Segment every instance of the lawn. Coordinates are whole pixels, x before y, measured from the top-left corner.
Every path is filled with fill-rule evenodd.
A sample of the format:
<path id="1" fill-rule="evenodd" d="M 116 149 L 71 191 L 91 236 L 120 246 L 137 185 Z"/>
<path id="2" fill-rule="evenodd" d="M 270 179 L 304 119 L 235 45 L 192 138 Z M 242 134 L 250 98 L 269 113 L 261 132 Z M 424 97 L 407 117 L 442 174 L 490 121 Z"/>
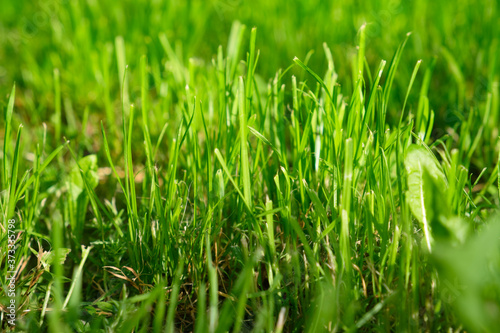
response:
<path id="1" fill-rule="evenodd" d="M 495 332 L 500 326 L 500 132 L 500 20 L 500 3 L 495 0 L 420 1 L 224 0 L 73 0 L 4 0 L 0 14 L 0 216 L 0 331 L 39 332 L 435 332 Z"/>

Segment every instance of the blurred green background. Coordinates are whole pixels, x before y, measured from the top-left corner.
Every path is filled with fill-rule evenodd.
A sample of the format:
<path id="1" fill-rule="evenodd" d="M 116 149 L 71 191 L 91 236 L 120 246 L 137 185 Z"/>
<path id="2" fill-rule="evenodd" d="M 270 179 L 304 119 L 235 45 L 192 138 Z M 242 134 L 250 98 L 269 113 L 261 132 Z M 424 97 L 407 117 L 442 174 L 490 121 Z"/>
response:
<path id="1" fill-rule="evenodd" d="M 437 59 L 430 94 L 431 103 L 436 109 L 438 126 L 449 125 L 458 120 L 455 111 L 460 112 L 475 101 L 484 98 L 493 58 L 497 57 L 495 37 L 499 36 L 498 13 L 499 2 L 495 0 L 425 1 L 329 1 L 309 0 L 273 1 L 251 0 L 167 1 L 130 1 L 82 0 L 14 1 L 3 1 L 0 17 L 0 96 L 6 96 L 14 81 L 23 90 L 22 107 L 17 110 L 31 123 L 45 122 L 52 111 L 53 68 L 59 68 L 64 82 L 63 93 L 79 106 L 93 105 L 97 108 L 103 107 L 103 66 L 109 66 L 111 90 L 119 96 L 118 72 L 113 51 L 116 36 L 123 35 L 128 63 L 132 69 L 130 74 L 133 79 L 141 55 L 147 53 L 152 62 L 161 64 L 165 55 L 157 36 L 164 31 L 184 63 L 190 58 L 196 58 L 209 63 L 220 45 L 226 46 L 233 21 L 237 20 L 249 27 L 256 26 L 258 30 L 257 47 L 262 52 L 257 71 L 266 80 L 274 76 L 278 68 L 288 68 L 295 56 L 304 59 L 307 53 L 313 49 L 311 68 L 323 74 L 326 64 L 321 43 L 326 42 L 332 50 L 337 71 L 341 79 L 352 71 L 350 60 L 356 53 L 355 47 L 358 30 L 363 23 L 367 23 L 367 62 L 374 67 L 382 59 L 389 60 L 407 32 L 413 32 L 401 61 L 413 63 L 422 58 L 426 67 L 435 55 Z M 413 66 L 402 66 L 397 77 L 395 99 L 400 100 L 404 94 Z M 105 64 L 101 61 L 103 53 L 110 53 L 109 63 Z"/>

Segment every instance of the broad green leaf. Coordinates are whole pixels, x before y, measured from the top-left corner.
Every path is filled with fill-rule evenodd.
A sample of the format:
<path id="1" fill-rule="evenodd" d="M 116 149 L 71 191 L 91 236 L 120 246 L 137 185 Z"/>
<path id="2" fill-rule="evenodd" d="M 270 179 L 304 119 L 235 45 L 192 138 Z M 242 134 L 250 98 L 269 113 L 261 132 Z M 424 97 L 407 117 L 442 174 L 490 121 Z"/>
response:
<path id="1" fill-rule="evenodd" d="M 98 184 L 99 180 L 97 172 L 97 155 L 89 155 L 79 159 L 78 163 L 81 168 L 82 173 L 85 175 L 87 182 L 93 190 Z M 71 183 L 70 189 L 73 198 L 77 199 L 79 195 L 83 192 L 84 186 L 83 180 L 79 168 L 78 170 L 78 165 L 75 164 L 72 169 L 69 176 L 69 180 Z"/>
<path id="2" fill-rule="evenodd" d="M 409 205 L 412 212 L 416 219 L 420 222 L 422 226 L 427 247 L 431 252 L 431 245 L 432 239 L 430 226 L 434 218 L 441 214 L 448 216 L 449 212 L 446 196 L 447 181 L 443 172 L 433 155 L 422 146 L 412 145 L 408 149 L 404 162 L 408 179 L 408 192 L 407 196 Z M 434 199 L 439 200 L 440 206 L 433 203 Z"/>

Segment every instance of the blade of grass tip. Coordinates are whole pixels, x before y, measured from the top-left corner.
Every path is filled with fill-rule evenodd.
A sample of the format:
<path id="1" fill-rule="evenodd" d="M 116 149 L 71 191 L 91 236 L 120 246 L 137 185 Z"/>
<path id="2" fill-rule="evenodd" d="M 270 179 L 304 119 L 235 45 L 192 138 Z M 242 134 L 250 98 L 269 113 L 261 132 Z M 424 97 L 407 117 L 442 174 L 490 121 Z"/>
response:
<path id="1" fill-rule="evenodd" d="M 121 36 L 117 36 L 115 39 L 115 47 L 117 60 L 118 70 L 119 75 L 123 75 L 122 80 L 119 80 L 120 84 L 120 90 L 122 91 L 123 105 L 130 105 L 129 97 L 129 93 L 128 80 L 126 74 L 127 65 L 126 62 L 126 55 L 124 38 Z"/>
<path id="2" fill-rule="evenodd" d="M 45 151 L 47 139 L 47 126 L 45 122 L 43 123 L 42 124 L 43 130 L 42 147 L 42 152 L 41 156 L 45 155 Z"/>
<path id="3" fill-rule="evenodd" d="M 168 127 L 168 123 L 165 123 L 161 131 L 156 144 L 152 159 L 155 160 L 157 155 L 158 150 L 164 136 Z"/>
<path id="4" fill-rule="evenodd" d="M 256 36 L 257 28 L 253 27 L 251 31 L 250 44 L 250 51 L 247 57 L 247 72 L 246 89 L 245 93 L 246 97 L 246 108 L 247 112 L 250 112 L 251 103 L 252 99 L 253 91 L 252 89 L 253 85 L 254 73 L 257 62 L 255 56 L 255 52 Z"/>
<path id="5" fill-rule="evenodd" d="M 86 261 L 89 254 L 93 247 L 91 246 L 86 248 L 86 247 L 82 245 L 82 258 L 80 264 L 73 277 L 71 285 L 65 300 L 62 307 L 62 310 L 64 310 L 70 300 L 72 295 L 75 288 L 76 282 L 81 283 L 81 279 L 83 267 Z"/>
<path id="6" fill-rule="evenodd" d="M 252 206 L 251 186 L 250 177 L 250 169 L 248 155 L 248 139 L 247 118 L 245 110 L 244 85 L 243 79 L 241 76 L 239 79 L 238 92 L 239 110 L 240 134 L 240 142 L 241 146 L 240 155 L 241 169 L 244 197 L 247 206 L 251 208 Z"/>
<path id="7" fill-rule="evenodd" d="M 226 92 L 226 71 L 227 65 L 223 55 L 223 49 L 221 44 L 218 49 L 217 62 L 217 70 L 218 104 L 218 121 L 219 131 L 223 132 L 224 127 L 224 123 L 226 123 L 226 103 L 227 99 Z M 222 144 L 221 139 L 222 135 L 217 135 L 215 141 L 218 146 Z"/>
<path id="8" fill-rule="evenodd" d="M 364 113 L 361 128 L 361 130 L 365 130 L 366 125 L 371 117 L 372 112 L 374 107 L 375 99 L 377 92 L 377 88 L 378 86 L 386 64 L 386 60 L 381 60 L 378 70 L 378 74 L 374 82 L 370 91 L 370 96 L 368 102 L 368 107 L 366 112 Z M 358 142 L 354 156 L 355 160 L 358 158 L 358 154 L 363 144 L 363 140 L 358 140 Z"/>
<path id="9" fill-rule="evenodd" d="M 28 177 L 30 174 L 32 170 L 35 171 L 34 169 L 29 169 L 31 170 L 25 170 L 24 174 L 23 175 L 18 182 L 18 185 L 16 186 L 16 190 L 15 194 L 16 202 L 20 200 L 20 195 L 19 197 L 18 193 L 22 187 L 27 181 Z M 26 202 L 30 202 L 29 198 L 29 194 L 26 194 L 25 199 Z M 35 159 L 34 163 L 36 163 L 36 152 L 35 155 Z M 18 177 L 19 179 L 19 174 Z"/>
<path id="10" fill-rule="evenodd" d="M 282 307 L 279 313 L 278 318 L 276 324 L 275 333 L 281 333 L 283 330 L 286 318 L 286 314 L 287 312 L 285 307 Z"/>
<path id="11" fill-rule="evenodd" d="M 372 111 L 371 110 L 373 109 L 375 101 L 375 98 L 377 94 L 377 88 L 378 86 L 386 64 L 386 60 L 381 60 L 379 67 L 378 66 L 377 76 L 371 88 L 370 92 L 370 96 L 368 100 L 368 106 L 367 113 Z"/>
<path id="12" fill-rule="evenodd" d="M 328 78 L 329 82 L 329 86 L 332 87 L 336 82 L 337 77 L 338 77 L 335 71 L 333 56 L 329 47 L 327 43 L 325 41 L 323 44 L 323 49 L 325 53 L 325 55 L 327 59 L 328 65 L 328 69 L 327 71 L 328 75 L 325 75 L 325 78 Z"/>
<path id="13" fill-rule="evenodd" d="M 234 21 L 231 28 L 227 48 L 227 66 L 228 70 L 226 72 L 226 84 L 232 81 L 236 72 L 237 67 L 240 57 L 241 45 L 246 28 L 246 26 L 242 24 L 238 21 Z"/>
<path id="14" fill-rule="evenodd" d="M 168 333 L 175 333 L 174 326 L 174 320 L 175 312 L 177 305 L 181 279 L 184 267 L 184 258 L 182 255 L 175 273 L 173 282 L 172 291 L 170 295 L 169 304 L 167 315 L 166 327 L 165 331 Z"/>
<path id="15" fill-rule="evenodd" d="M 193 193 L 199 193 L 198 186 L 198 179 L 197 172 L 199 167 L 201 168 L 199 161 L 201 160 L 200 153 L 199 143 L 195 138 L 192 132 L 190 136 L 191 138 L 191 143 L 193 150 L 193 159 L 197 162 L 192 163 L 192 176 L 194 180 L 193 185 Z M 196 112 L 196 95 L 193 101 L 193 114 L 197 113 Z M 197 214 L 193 214 L 193 225 L 197 226 Z M 193 203 L 193 208 L 196 213 L 197 210 L 198 202 L 196 199 Z"/>
<path id="16" fill-rule="evenodd" d="M 267 145 L 269 145 L 271 148 L 277 155 L 280 161 L 283 165 L 286 165 L 285 161 L 282 156 L 280 151 L 266 138 L 259 132 L 255 129 L 252 127 L 248 126 L 248 128 L 253 135 L 254 135 L 261 141 Z"/>
<path id="17" fill-rule="evenodd" d="M 358 62 L 357 67 L 358 65 L 358 80 L 363 79 L 364 60 L 365 58 L 365 33 L 366 23 L 365 23 L 360 27 L 359 32 L 360 40 L 359 45 L 358 58 Z"/>
<path id="18" fill-rule="evenodd" d="M 281 154 L 286 161 L 287 157 L 286 155 L 287 151 L 286 146 L 286 140 L 285 123 L 286 117 L 284 116 L 286 108 L 285 105 L 285 84 L 279 84 L 282 82 L 278 80 L 277 82 L 280 86 L 276 85 L 276 89 L 275 100 L 277 113 L 275 114 L 278 116 L 277 121 L 277 127 L 278 131 L 277 136 L 277 143 L 279 143 L 277 146 L 281 149 Z"/>
<path id="19" fill-rule="evenodd" d="M 399 123 L 399 127 L 400 127 L 404 116 L 405 109 L 409 95 L 415 79 L 418 72 L 418 70 L 422 61 L 423 60 L 418 60 L 414 68 L 410 81 L 407 91 L 404 101 L 402 109 Z"/>
<path id="20" fill-rule="evenodd" d="M 8 203 L 7 220 L 14 216 L 16 204 L 17 202 L 15 193 L 16 193 L 17 180 L 19 167 L 19 160 L 20 140 L 23 126 L 21 124 L 18 129 L 16 143 L 14 151 L 14 155 L 13 160 L 11 171 L 10 187 Z"/>
<path id="21" fill-rule="evenodd" d="M 422 123 L 424 118 L 423 112 L 426 104 L 428 104 L 428 100 L 427 96 L 431 81 L 432 74 L 436 63 L 437 58 L 433 57 L 430 63 L 425 72 L 422 84 L 420 90 L 419 95 L 419 99 L 417 107 L 417 111 L 415 121 L 415 129 L 417 132 L 421 132 Z"/>
<path id="22" fill-rule="evenodd" d="M 11 144 L 10 143 L 11 128 L 12 124 L 11 124 L 14 105 L 15 97 L 15 83 L 12 88 L 8 103 L 7 109 L 5 115 L 5 127 L 4 138 L 3 161 L 3 178 L 2 180 L 3 188 L 8 188 L 8 182 L 9 178 L 8 169 L 8 158 Z"/>
<path id="23" fill-rule="evenodd" d="M 393 82 L 395 75 L 397 69 L 404 49 L 407 42 L 411 34 L 412 33 L 407 33 L 406 37 L 400 45 L 392 58 L 387 77 L 386 82 L 383 93 L 383 108 L 382 112 L 384 116 L 384 118 L 387 111 L 388 103 L 392 87 Z"/>
<path id="24" fill-rule="evenodd" d="M 218 169 L 216 173 L 216 179 L 215 184 L 217 188 L 216 191 L 218 199 L 221 200 L 224 198 L 225 194 L 225 180 L 224 182 L 223 174 L 221 169 Z"/>
<path id="25" fill-rule="evenodd" d="M 142 55 L 140 64 L 141 70 L 141 94 L 142 108 L 143 134 L 145 142 L 147 159 L 148 169 L 148 173 L 150 173 L 150 169 L 152 165 L 152 152 L 151 141 L 149 133 L 148 99 L 148 81 L 147 66 L 148 64 L 146 55 Z"/>

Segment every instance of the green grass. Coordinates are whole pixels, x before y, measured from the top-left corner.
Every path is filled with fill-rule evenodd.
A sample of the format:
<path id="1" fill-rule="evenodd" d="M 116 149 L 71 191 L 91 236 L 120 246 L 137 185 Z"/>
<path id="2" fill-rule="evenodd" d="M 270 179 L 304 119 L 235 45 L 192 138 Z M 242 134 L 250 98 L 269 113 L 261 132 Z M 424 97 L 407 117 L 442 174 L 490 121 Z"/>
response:
<path id="1" fill-rule="evenodd" d="M 0 210 L 1 330 L 12 328 L 7 321 L 9 254 L 9 235 L 15 235 L 17 331 L 64 332 L 195 332 L 448 331 L 494 332 L 500 324 L 500 223 L 497 211 L 500 205 L 499 108 L 499 8 L 496 1 L 355 2 L 298 1 L 79 1 L 7 1 L 0 14 L 0 88 L 2 152 Z M 15 219 L 15 233 L 9 230 L 10 220 Z"/>

